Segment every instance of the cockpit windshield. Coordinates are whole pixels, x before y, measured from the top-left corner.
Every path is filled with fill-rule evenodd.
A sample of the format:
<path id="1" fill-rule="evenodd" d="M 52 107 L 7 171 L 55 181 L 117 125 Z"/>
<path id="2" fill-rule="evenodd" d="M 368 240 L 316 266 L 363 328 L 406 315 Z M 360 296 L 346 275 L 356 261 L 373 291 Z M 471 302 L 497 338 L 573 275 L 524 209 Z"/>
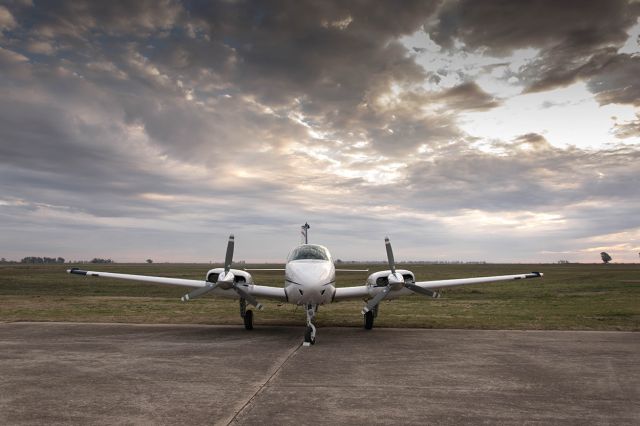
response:
<path id="1" fill-rule="evenodd" d="M 326 248 L 316 245 L 308 245 L 302 245 L 296 248 L 291 252 L 287 261 L 308 259 L 317 260 L 322 260 L 329 261 L 329 254 Z"/>

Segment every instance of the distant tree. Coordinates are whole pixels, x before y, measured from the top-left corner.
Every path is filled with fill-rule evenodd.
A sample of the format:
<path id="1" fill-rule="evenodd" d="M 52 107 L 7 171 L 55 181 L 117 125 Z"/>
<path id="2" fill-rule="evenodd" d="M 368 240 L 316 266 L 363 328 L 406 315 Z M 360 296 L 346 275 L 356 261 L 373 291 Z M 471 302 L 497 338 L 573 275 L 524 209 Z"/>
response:
<path id="1" fill-rule="evenodd" d="M 601 252 L 601 258 L 603 262 L 603 263 L 607 264 L 608 263 L 612 260 L 612 258 L 609 254 L 605 252 Z"/>
<path id="2" fill-rule="evenodd" d="M 112 263 L 114 262 L 110 259 L 93 258 L 89 263 Z"/>
<path id="3" fill-rule="evenodd" d="M 65 263 L 65 259 L 61 257 L 59 257 L 56 259 L 56 263 L 64 264 Z"/>
<path id="4" fill-rule="evenodd" d="M 153 261 L 152 259 L 148 259 L 147 258 L 146 263 L 150 264 L 154 262 Z"/>

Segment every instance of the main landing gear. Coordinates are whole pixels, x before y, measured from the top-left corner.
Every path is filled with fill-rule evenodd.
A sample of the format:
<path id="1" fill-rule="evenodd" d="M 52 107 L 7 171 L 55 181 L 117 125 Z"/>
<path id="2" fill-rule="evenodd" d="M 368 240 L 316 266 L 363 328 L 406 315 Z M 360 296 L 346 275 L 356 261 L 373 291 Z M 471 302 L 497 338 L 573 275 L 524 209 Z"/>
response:
<path id="1" fill-rule="evenodd" d="M 374 318 L 377 317 L 378 311 L 378 305 L 376 305 L 372 310 L 368 311 L 364 314 L 364 328 L 367 330 L 371 330 L 373 327 L 374 322 Z"/>
<path id="2" fill-rule="evenodd" d="M 306 305 L 307 325 L 303 346 L 309 346 L 315 344 L 316 332 L 316 328 L 313 322 L 315 318 L 315 315 L 317 311 L 317 305 L 308 304 L 310 305 Z"/>
<path id="3" fill-rule="evenodd" d="M 244 321 L 245 329 L 248 330 L 252 330 L 253 328 L 253 314 L 252 310 L 247 310 L 246 307 L 246 301 L 244 298 L 240 298 L 240 314 Z"/>

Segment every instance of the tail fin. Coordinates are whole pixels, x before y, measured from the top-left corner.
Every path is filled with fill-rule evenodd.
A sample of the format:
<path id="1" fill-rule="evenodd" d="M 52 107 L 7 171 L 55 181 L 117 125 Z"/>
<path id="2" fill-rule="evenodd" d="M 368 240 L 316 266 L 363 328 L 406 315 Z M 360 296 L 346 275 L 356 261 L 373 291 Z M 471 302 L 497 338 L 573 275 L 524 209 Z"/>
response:
<path id="1" fill-rule="evenodd" d="M 308 230 L 310 227 L 311 226 L 307 223 L 305 223 L 305 224 L 301 226 L 301 244 L 308 244 Z"/>

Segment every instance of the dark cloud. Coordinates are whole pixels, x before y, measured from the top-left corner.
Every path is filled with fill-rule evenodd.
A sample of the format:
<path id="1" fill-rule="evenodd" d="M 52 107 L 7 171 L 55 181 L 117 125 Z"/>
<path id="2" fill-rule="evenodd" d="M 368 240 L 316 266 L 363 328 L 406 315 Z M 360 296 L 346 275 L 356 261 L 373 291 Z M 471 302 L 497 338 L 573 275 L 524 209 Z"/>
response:
<path id="1" fill-rule="evenodd" d="M 500 0 L 486 2 L 480 7 L 467 0 L 447 2 L 439 13 L 437 24 L 427 28 L 432 38 L 439 44 L 452 49 L 456 40 L 462 41 L 468 50 L 485 52 L 497 56 L 508 56 L 518 49 L 533 48 L 541 50 L 538 57 L 526 66 L 519 77 L 526 85 L 529 92 L 543 91 L 571 84 L 579 79 L 588 80 L 590 89 L 598 94 L 598 99 L 602 104 L 612 102 L 637 104 L 639 90 L 633 75 L 638 75 L 638 58 L 616 52 L 629 37 L 626 31 L 639 20 L 640 14 L 640 3 L 622 0 L 610 1 L 569 1 L 535 0 L 520 2 Z"/>
<path id="2" fill-rule="evenodd" d="M 481 111 L 490 109 L 499 106 L 500 102 L 490 95 L 485 92 L 474 82 L 467 82 L 447 90 L 435 97 L 438 100 L 446 101 L 448 107 L 457 110 L 474 110 Z"/>
<path id="3" fill-rule="evenodd" d="M 37 4 L 33 7 L 17 7 L 18 13 L 18 20 L 22 21 L 34 35 L 46 38 L 71 38 L 85 40 L 101 33 L 117 36 L 124 34 L 142 36 L 171 29 L 176 23 L 183 12 L 182 6 L 179 2 L 171 0 L 161 0 L 157 1 L 145 0 L 131 2 L 120 0 L 106 2 L 84 1 L 77 1 L 71 2 L 55 0 Z"/>
<path id="4" fill-rule="evenodd" d="M 360 2 L 287 2 L 256 5 L 249 3 L 222 3 L 191 6 L 191 13 L 199 17 L 196 24 L 207 36 L 211 44 L 224 46 L 229 49 L 222 63 L 232 63 L 224 72 L 224 80 L 273 108 L 298 109 L 310 122 L 330 130 L 343 137 L 347 133 L 368 133 L 368 122 L 372 116 L 381 127 L 392 125 L 389 114 L 372 112 L 363 105 L 371 106 L 377 97 L 387 93 L 393 84 L 402 85 L 422 82 L 426 76 L 424 70 L 408 56 L 406 48 L 395 40 L 400 36 L 410 34 L 418 28 L 435 8 L 437 2 L 417 2 L 405 2 L 399 9 L 386 2 L 372 4 Z M 183 57 L 186 64 L 200 64 L 204 61 L 211 61 L 211 57 L 185 48 Z M 405 116 L 417 128 L 424 126 L 424 121 Z M 374 130 L 373 140 L 379 132 Z"/>
<path id="5" fill-rule="evenodd" d="M 566 51 L 573 51 L 580 55 L 597 48 L 622 44 L 628 37 L 625 30 L 636 23 L 639 5 L 623 0 L 616 0 L 604 2 L 596 0 L 585 1 L 575 0 L 558 2 L 551 0 L 531 0 L 515 2 L 507 0 L 492 0 L 483 2 L 481 8 L 471 0 L 449 1 L 439 12 L 437 25 L 433 28 L 428 28 L 433 39 L 442 46 L 451 47 L 456 39 L 461 40 L 470 49 L 486 49 L 490 53 L 500 56 L 506 56 L 514 50 L 531 47 L 545 49 L 554 48 Z"/>
<path id="6" fill-rule="evenodd" d="M 602 104 L 616 103 L 631 104 L 640 108 L 640 78 L 640 57 L 624 54 L 612 55 L 609 59 L 588 82 L 588 86 L 591 91 L 596 94 L 596 99 Z"/>
<path id="7" fill-rule="evenodd" d="M 371 105 L 395 85 L 420 84 L 426 75 L 397 40 L 401 36 L 413 33 L 435 9 L 438 2 L 413 1 L 396 8 L 392 3 L 292 2 L 258 4 L 251 2 L 179 3 L 169 2 L 151 7 L 147 4 L 76 2 L 48 3 L 41 5 L 34 11 L 23 9 L 16 15 L 26 23 L 21 30 L 26 41 L 16 49 L 27 55 L 34 50 L 33 37 L 55 39 L 58 48 L 74 58 L 67 67 L 102 86 L 107 85 L 126 110 L 127 120 L 140 120 L 155 139 L 167 142 L 168 150 L 180 144 L 178 152 L 200 158 L 203 145 L 209 152 L 212 146 L 269 138 L 262 134 L 228 135 L 231 122 L 239 122 L 234 128 L 241 132 L 253 126 L 268 128 L 260 112 L 251 116 L 234 108 L 246 109 L 247 96 L 285 118 L 292 109 L 298 110 L 308 122 L 342 137 L 349 133 L 364 133 L 383 150 L 390 143 L 398 153 L 414 149 L 432 134 L 442 132 L 412 111 L 371 111 Z M 230 96 L 233 100 L 222 99 L 206 111 L 185 101 L 183 91 L 176 88 L 179 84 L 197 99 Z M 394 119 L 414 129 L 392 138 L 386 133 Z M 368 124 L 373 121 L 379 126 L 369 134 Z M 90 54 L 91 59 L 82 70 L 78 68 Z M 167 97 L 159 109 L 158 96 Z M 127 15 L 123 22 L 115 18 Z"/>

